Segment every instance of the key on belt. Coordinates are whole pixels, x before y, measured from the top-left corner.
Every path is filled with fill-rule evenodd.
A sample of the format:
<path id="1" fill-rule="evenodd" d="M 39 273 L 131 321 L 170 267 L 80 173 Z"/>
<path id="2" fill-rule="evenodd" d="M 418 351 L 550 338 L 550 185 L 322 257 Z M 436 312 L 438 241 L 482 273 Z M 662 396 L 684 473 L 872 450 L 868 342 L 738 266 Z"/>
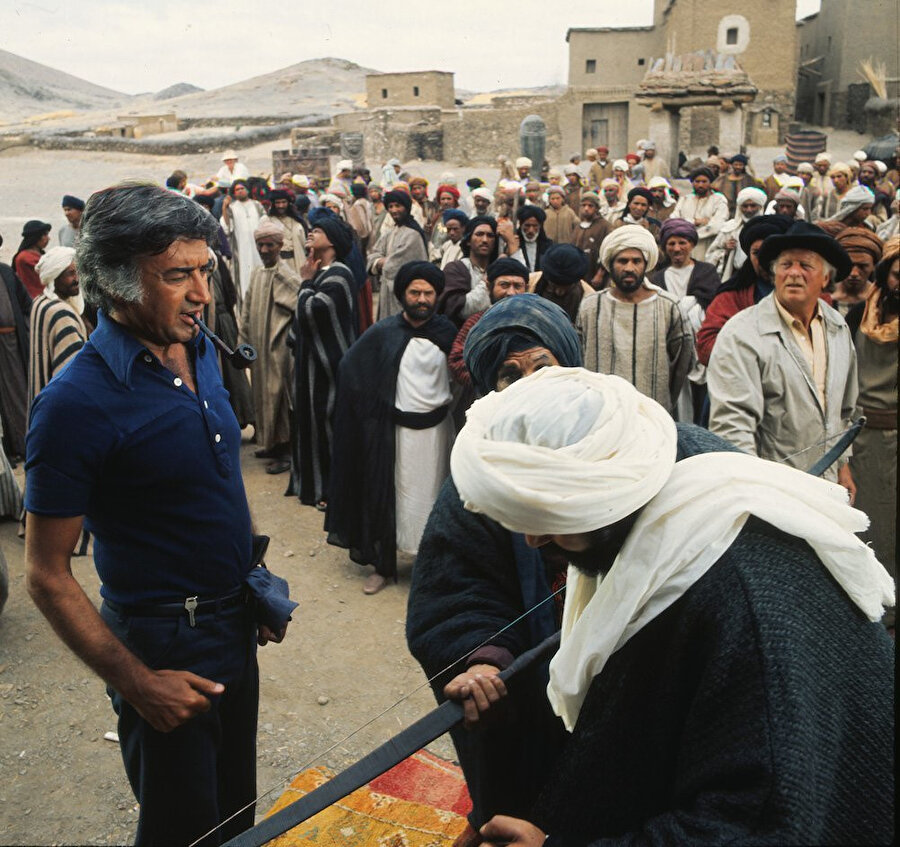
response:
<path id="1" fill-rule="evenodd" d="M 189 616 L 189 624 L 191 628 L 195 628 L 196 624 L 195 617 L 195 610 L 198 605 L 198 596 L 187 597 L 184 603 L 184 607 L 187 611 Z"/>

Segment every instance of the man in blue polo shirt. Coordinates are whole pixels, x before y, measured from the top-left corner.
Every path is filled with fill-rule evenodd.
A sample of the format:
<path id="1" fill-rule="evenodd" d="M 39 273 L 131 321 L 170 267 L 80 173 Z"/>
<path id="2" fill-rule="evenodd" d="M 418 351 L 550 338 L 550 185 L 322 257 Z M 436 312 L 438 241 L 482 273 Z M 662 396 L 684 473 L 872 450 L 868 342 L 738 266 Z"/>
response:
<path id="1" fill-rule="evenodd" d="M 149 185 L 123 184 L 93 194 L 82 219 L 77 265 L 85 297 L 100 308 L 97 329 L 68 368 L 42 391 L 32 408 L 27 444 L 26 558 L 29 593 L 67 645 L 105 680 L 115 710 L 125 768 L 140 806 L 137 844 L 188 844 L 239 813 L 203 844 L 216 844 L 253 824 L 258 676 L 255 647 L 284 636 L 256 622 L 244 583 L 253 563 L 250 515 L 239 466 L 240 431 L 221 381 L 214 350 L 192 322 L 209 301 L 210 251 L 217 234 L 216 221 L 200 206 L 178 194 Z M 99 613 L 73 576 L 69 561 L 83 524 L 92 533 L 103 602 Z"/>

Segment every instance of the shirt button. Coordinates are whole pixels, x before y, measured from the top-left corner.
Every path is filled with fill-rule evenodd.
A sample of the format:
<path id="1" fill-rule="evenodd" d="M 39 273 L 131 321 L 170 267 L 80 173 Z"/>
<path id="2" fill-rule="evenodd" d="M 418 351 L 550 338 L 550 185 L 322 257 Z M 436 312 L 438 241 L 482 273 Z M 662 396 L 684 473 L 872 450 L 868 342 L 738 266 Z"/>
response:
<path id="1" fill-rule="evenodd" d="M 208 409 L 209 407 L 208 401 L 205 401 L 204 399 L 203 404 L 205 409 Z"/>
<path id="2" fill-rule="evenodd" d="M 177 377 L 174 380 L 174 384 L 176 387 L 180 387 L 183 383 L 182 379 Z"/>
<path id="3" fill-rule="evenodd" d="M 221 435 L 217 433 L 216 432 L 214 439 L 216 443 L 219 443 L 221 440 Z"/>
<path id="4" fill-rule="evenodd" d="M 145 354 L 143 358 L 145 362 L 149 364 L 152 363 L 153 359 L 151 355 L 147 354 Z"/>

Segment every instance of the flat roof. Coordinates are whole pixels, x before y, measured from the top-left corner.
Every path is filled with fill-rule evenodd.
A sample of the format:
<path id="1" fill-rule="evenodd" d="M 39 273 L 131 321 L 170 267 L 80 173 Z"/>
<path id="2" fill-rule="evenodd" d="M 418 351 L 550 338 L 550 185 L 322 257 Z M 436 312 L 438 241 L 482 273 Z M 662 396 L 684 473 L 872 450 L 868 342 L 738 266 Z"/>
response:
<path id="1" fill-rule="evenodd" d="M 574 32 L 579 33 L 597 33 L 620 32 L 645 32 L 652 31 L 656 28 L 652 25 L 648 26 L 634 26 L 612 27 L 577 27 L 569 28 L 566 33 L 566 42 L 569 42 L 570 35 Z"/>
<path id="2" fill-rule="evenodd" d="M 396 76 L 403 75 L 416 76 L 426 74 L 434 74 L 453 75 L 454 72 L 435 70 L 422 70 L 418 71 L 396 72 L 381 72 L 369 74 L 366 74 L 366 79 L 371 78 L 387 76 Z"/>

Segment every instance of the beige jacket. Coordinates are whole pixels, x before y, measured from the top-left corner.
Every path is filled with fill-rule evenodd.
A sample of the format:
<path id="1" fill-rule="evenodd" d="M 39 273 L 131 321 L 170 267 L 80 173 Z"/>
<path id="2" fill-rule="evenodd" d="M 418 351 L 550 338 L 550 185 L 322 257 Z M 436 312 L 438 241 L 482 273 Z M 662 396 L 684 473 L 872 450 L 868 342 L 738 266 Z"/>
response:
<path id="1" fill-rule="evenodd" d="M 710 404 L 710 430 L 749 453 L 805 470 L 814 464 L 839 438 L 850 424 L 858 393 L 856 355 L 848 327 L 838 312 L 820 300 L 819 305 L 824 319 L 827 350 L 826 403 L 824 409 L 818 399 L 812 372 L 795 340 L 776 309 L 773 293 L 755 305 L 733 316 L 720 332 L 711 356 L 707 375 Z M 823 475 L 827 479 L 836 481 L 838 467 L 849 459 L 849 451 Z"/>

